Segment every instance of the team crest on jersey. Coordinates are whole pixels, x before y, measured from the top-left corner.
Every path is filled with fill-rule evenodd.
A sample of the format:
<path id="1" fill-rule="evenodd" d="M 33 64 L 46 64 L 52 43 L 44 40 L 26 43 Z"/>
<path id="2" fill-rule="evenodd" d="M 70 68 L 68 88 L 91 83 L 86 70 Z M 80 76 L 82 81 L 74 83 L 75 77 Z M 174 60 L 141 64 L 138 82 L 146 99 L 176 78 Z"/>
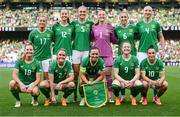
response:
<path id="1" fill-rule="evenodd" d="M 156 28 L 156 26 L 155 25 L 151 25 L 151 28 Z"/>
<path id="2" fill-rule="evenodd" d="M 155 70 L 158 71 L 159 69 L 158 65 L 157 67 L 156 65 Z"/>
<path id="3" fill-rule="evenodd" d="M 133 29 L 129 29 L 129 32 L 132 33 L 133 31 Z"/>
<path id="4" fill-rule="evenodd" d="M 50 34 L 45 35 L 48 37 L 50 37 Z"/>
<path id="5" fill-rule="evenodd" d="M 67 68 L 64 68 L 65 73 L 67 70 L 68 72 Z"/>
<path id="6" fill-rule="evenodd" d="M 135 64 L 133 63 L 131 63 L 132 68 Z"/>
<path id="7" fill-rule="evenodd" d="M 33 65 L 32 68 L 32 70 L 35 70 L 36 68 L 37 67 Z"/>

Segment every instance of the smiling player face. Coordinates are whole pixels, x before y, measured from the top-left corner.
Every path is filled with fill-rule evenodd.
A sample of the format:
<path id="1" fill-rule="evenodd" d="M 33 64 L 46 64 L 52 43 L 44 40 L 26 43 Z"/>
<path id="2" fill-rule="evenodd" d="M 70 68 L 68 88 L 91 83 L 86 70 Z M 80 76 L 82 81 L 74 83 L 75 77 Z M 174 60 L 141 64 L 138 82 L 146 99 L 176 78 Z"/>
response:
<path id="1" fill-rule="evenodd" d="M 85 19 L 87 14 L 87 8 L 83 6 L 82 6 L 78 8 L 78 14 L 80 19 Z"/>
<path id="2" fill-rule="evenodd" d="M 104 22 L 106 18 L 106 14 L 104 10 L 103 12 L 102 10 L 98 12 L 98 19 L 100 22 Z"/>
<path id="3" fill-rule="evenodd" d="M 92 62 L 96 62 L 99 57 L 99 50 L 97 49 L 92 49 L 90 52 L 91 63 Z"/>
<path id="4" fill-rule="evenodd" d="M 61 20 L 63 21 L 67 21 L 69 17 L 69 14 L 67 10 L 61 10 L 60 15 Z"/>
<path id="5" fill-rule="evenodd" d="M 131 47 L 130 43 L 124 43 L 122 46 L 122 53 L 127 55 L 128 54 L 132 53 L 131 52 Z"/>
<path id="6" fill-rule="evenodd" d="M 61 49 L 58 53 L 57 57 L 57 61 L 60 63 L 64 63 L 64 62 L 66 58 L 66 52 L 62 50 Z"/>

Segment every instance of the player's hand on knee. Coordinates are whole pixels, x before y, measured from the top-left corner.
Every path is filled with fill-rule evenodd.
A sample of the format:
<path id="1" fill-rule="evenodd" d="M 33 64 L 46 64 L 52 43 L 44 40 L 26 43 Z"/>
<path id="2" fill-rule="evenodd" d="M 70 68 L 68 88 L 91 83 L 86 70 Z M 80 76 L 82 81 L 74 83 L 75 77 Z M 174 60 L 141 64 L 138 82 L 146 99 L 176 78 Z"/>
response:
<path id="1" fill-rule="evenodd" d="M 31 86 L 29 87 L 28 87 L 26 91 L 27 93 L 31 93 L 33 89 Z"/>
<path id="2" fill-rule="evenodd" d="M 26 86 L 24 84 L 20 84 L 20 88 L 21 92 L 26 92 Z"/>

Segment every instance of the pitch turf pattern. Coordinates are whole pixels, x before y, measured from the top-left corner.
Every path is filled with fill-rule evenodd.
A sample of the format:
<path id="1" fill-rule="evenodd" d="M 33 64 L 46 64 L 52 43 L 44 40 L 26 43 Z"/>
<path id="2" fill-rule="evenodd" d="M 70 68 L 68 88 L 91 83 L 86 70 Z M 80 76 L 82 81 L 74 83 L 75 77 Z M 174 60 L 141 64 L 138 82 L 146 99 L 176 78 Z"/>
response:
<path id="1" fill-rule="evenodd" d="M 14 116 L 12 115 L 19 116 L 60 116 L 58 115 L 65 116 L 135 116 L 180 116 L 180 84 L 179 86 L 180 80 L 180 67 L 166 67 L 166 76 L 167 80 L 169 83 L 169 88 L 166 93 L 166 94 L 162 96 L 161 101 L 162 101 L 162 105 L 160 106 L 156 106 L 152 101 L 152 91 L 151 89 L 148 93 L 148 100 L 149 102 L 147 106 L 141 106 L 143 105 L 139 104 L 136 106 L 132 106 L 130 105 L 129 96 L 126 96 L 127 102 L 123 104 L 119 107 L 114 106 L 114 104 L 108 104 L 105 106 L 101 108 L 95 109 L 90 108 L 86 106 L 85 107 L 81 107 L 80 108 L 79 103 L 75 104 L 74 103 L 68 104 L 68 107 L 62 107 L 59 103 L 58 106 L 53 106 L 45 107 L 43 106 L 44 98 L 42 95 L 39 98 L 40 102 L 40 106 L 36 107 L 32 107 L 31 103 L 30 105 L 31 100 L 31 96 L 29 95 L 22 94 L 20 95 L 22 103 L 22 107 L 18 108 L 14 108 L 15 99 L 12 96 L 8 89 L 8 83 L 11 79 L 11 75 L 12 69 L 2 68 L 0 70 L 0 116 Z M 129 95 L 129 91 L 127 89 L 127 95 Z M 72 95 L 70 99 L 72 102 Z M 139 95 L 138 98 L 139 100 Z"/>

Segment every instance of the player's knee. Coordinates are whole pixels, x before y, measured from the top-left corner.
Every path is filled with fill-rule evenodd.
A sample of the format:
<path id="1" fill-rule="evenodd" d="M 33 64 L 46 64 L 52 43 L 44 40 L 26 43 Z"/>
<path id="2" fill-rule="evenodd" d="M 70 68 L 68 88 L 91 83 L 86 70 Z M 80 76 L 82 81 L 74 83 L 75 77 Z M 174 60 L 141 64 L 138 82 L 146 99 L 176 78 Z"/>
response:
<path id="1" fill-rule="evenodd" d="M 39 95 L 39 91 L 37 86 L 35 87 L 34 87 L 32 92 L 34 96 L 35 95 Z"/>
<path id="2" fill-rule="evenodd" d="M 10 89 L 15 88 L 16 82 L 15 80 L 11 80 L 9 83 L 9 87 Z"/>
<path id="3" fill-rule="evenodd" d="M 112 85 L 116 85 L 120 87 L 121 86 L 119 81 L 115 79 L 112 83 Z"/>
<path id="4" fill-rule="evenodd" d="M 143 83 L 144 88 L 148 88 L 148 82 L 146 81 L 142 81 L 142 85 Z"/>
<path id="5" fill-rule="evenodd" d="M 163 82 L 163 87 L 166 88 L 168 87 L 168 82 L 166 81 Z"/>
<path id="6" fill-rule="evenodd" d="M 134 84 L 135 87 L 142 87 L 143 85 L 143 84 L 140 80 L 136 80 Z"/>
<path id="7" fill-rule="evenodd" d="M 40 82 L 39 86 L 42 87 L 49 87 L 49 82 L 47 80 L 43 80 L 45 81 Z"/>

